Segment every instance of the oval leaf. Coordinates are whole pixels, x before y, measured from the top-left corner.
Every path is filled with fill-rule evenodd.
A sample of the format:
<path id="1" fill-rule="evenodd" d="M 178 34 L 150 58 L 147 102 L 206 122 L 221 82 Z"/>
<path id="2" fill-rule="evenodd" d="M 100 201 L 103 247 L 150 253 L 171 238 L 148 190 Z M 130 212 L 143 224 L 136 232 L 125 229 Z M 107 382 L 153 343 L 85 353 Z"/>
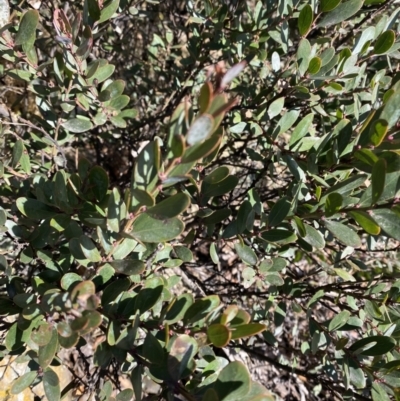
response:
<path id="1" fill-rule="evenodd" d="M 372 205 L 378 202 L 385 188 L 386 169 L 387 165 L 385 159 L 379 159 L 374 165 L 372 169 L 371 180 L 372 184 L 372 196 L 371 194 L 372 201 Z"/>
<path id="2" fill-rule="evenodd" d="M 284 197 L 276 202 L 271 209 L 270 213 L 268 217 L 268 225 L 271 226 L 276 226 L 278 225 L 285 219 L 289 212 L 291 208 L 291 202 L 287 199 Z"/>
<path id="3" fill-rule="evenodd" d="M 299 15 L 298 22 L 298 28 L 301 36 L 305 36 L 309 31 L 311 27 L 313 20 L 313 12 L 312 7 L 308 4 L 306 4 L 301 10 Z"/>
<path id="4" fill-rule="evenodd" d="M 355 14 L 361 8 L 363 4 L 363 0 L 350 0 L 345 2 L 338 5 L 331 11 L 319 22 L 318 27 L 327 27 L 331 25 L 337 24 L 349 18 Z M 330 3 L 334 6 L 334 2 L 331 1 Z"/>
<path id="5" fill-rule="evenodd" d="M 211 115 L 207 114 L 203 114 L 194 121 L 188 131 L 186 139 L 187 142 L 190 146 L 203 141 L 209 137 L 212 132 L 214 125 L 214 119 Z"/>
<path id="6" fill-rule="evenodd" d="M 178 216 L 187 209 L 190 204 L 190 200 L 189 196 L 184 193 L 178 193 L 158 203 L 154 206 L 146 210 L 147 214 L 156 219 L 166 219 Z"/>
<path id="7" fill-rule="evenodd" d="M 367 212 L 358 210 L 359 211 L 352 211 L 348 213 L 368 234 L 375 235 L 379 235 L 379 234 L 381 230 L 380 228 L 374 220 Z"/>
<path id="8" fill-rule="evenodd" d="M 231 332 L 228 328 L 228 327 L 223 324 L 213 324 L 208 327 L 207 331 L 207 335 L 210 342 L 215 346 L 221 348 L 226 346 L 229 342 L 231 338 Z"/>
<path id="9" fill-rule="evenodd" d="M 392 350 L 396 345 L 395 340 L 390 337 L 384 336 L 370 336 L 357 341 L 349 348 L 350 351 L 355 352 L 362 355 L 369 356 L 376 356 L 383 355 Z"/>
<path id="10" fill-rule="evenodd" d="M 400 241 L 400 217 L 395 213 L 389 209 L 377 209 L 372 211 L 372 217 L 381 228 L 387 234 L 393 238 Z"/>
<path id="11" fill-rule="evenodd" d="M 135 259 L 124 259 L 122 260 L 114 260 L 109 262 L 110 265 L 114 268 L 116 272 L 120 274 L 131 275 L 142 274 L 145 269 L 145 263 L 139 260 Z"/>
<path id="12" fill-rule="evenodd" d="M 29 43 L 33 43 L 35 39 L 36 34 L 36 30 L 39 20 L 39 15 L 38 11 L 34 10 L 30 10 L 26 12 L 22 16 L 18 31 L 15 38 L 15 45 L 25 45 Z"/>
<path id="13" fill-rule="evenodd" d="M 391 30 L 387 31 L 383 32 L 378 38 L 375 43 L 374 48 L 373 50 L 374 54 L 380 55 L 385 53 L 389 51 L 393 45 L 396 39 L 395 31 Z"/>
<path id="14" fill-rule="evenodd" d="M 20 393 L 22 392 L 32 384 L 38 375 L 38 371 L 31 371 L 24 374 L 14 381 L 11 387 L 11 391 L 10 392 L 15 395 Z"/>
<path id="15" fill-rule="evenodd" d="M 49 369 L 44 372 L 43 377 L 43 386 L 45 394 L 48 400 L 55 401 L 59 401 L 61 396 L 60 383 L 59 379 L 57 375 L 53 370 Z"/>
<path id="16" fill-rule="evenodd" d="M 89 119 L 82 117 L 78 118 L 74 118 L 67 121 L 62 124 L 63 127 L 67 130 L 73 133 L 82 133 L 87 131 L 93 128 L 93 125 Z"/>
<path id="17" fill-rule="evenodd" d="M 248 324 L 236 326 L 232 329 L 232 335 L 231 339 L 233 340 L 241 338 L 249 337 L 258 334 L 267 329 L 267 326 L 263 324 L 257 323 L 250 323 Z"/>
<path id="18" fill-rule="evenodd" d="M 356 248 L 361 246 L 361 241 L 359 237 L 355 231 L 341 223 L 334 221 L 325 221 L 324 224 L 329 231 L 341 242 L 345 245 L 350 247 Z"/>
<path id="19" fill-rule="evenodd" d="M 239 243 L 235 243 L 235 250 L 240 258 L 246 263 L 250 265 L 253 265 L 257 264 L 258 260 L 256 255 L 254 251 L 248 246 L 244 244 Z"/>
<path id="20" fill-rule="evenodd" d="M 184 228 L 183 222 L 179 219 L 175 217 L 170 219 L 161 220 L 155 219 L 146 213 L 142 213 L 134 222 L 130 234 L 137 240 L 143 242 L 153 242 L 155 243 L 168 241 L 174 239 L 181 234 Z"/>

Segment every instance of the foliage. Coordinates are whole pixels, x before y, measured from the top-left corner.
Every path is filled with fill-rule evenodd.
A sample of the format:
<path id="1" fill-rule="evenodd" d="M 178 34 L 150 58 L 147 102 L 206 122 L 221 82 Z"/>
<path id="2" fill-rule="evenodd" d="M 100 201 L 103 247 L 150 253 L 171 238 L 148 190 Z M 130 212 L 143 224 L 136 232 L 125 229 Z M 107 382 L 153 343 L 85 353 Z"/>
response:
<path id="1" fill-rule="evenodd" d="M 54 2 L 54 10 L 43 2 L 39 9 L 3 0 L 0 4 L 1 27 L 0 49 L 3 78 L 25 83 L 26 91 L 6 108 L 0 129 L 4 156 L 0 165 L 1 286 L 0 309 L 4 342 L 0 355 L 19 355 L 18 361 L 29 361 L 26 372 L 12 384 L 13 395 L 42 383 L 47 399 L 58 400 L 79 383 L 77 378 L 64 390 L 53 368 L 60 363 L 60 349 L 79 349 L 99 335 L 92 363 L 108 381 L 91 386 L 98 400 L 142 398 L 142 383 L 145 376 L 161 386 L 157 399 L 257 401 L 277 399 L 269 383 L 257 383 L 243 363 L 222 357 L 218 348 L 238 348 L 307 379 L 311 399 L 399 399 L 399 334 L 400 330 L 398 242 L 400 238 L 400 138 L 399 11 L 392 0 L 303 1 L 299 0 L 222 2 L 85 0 L 82 7 L 76 2 Z M 167 273 L 179 267 L 202 292 L 184 293 L 178 276 Z M 213 274 L 206 281 L 190 272 L 211 263 Z M 131 377 L 132 390 L 121 390 L 114 373 Z M 267 356 L 266 347 L 276 347 L 278 358 Z M 234 253 L 233 263 L 225 262 Z"/>

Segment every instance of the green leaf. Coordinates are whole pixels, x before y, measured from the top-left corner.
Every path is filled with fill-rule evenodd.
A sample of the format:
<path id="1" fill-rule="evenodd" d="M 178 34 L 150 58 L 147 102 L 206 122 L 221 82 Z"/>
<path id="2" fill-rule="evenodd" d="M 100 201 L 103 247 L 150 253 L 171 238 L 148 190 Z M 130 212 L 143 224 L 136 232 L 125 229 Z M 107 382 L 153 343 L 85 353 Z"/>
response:
<path id="1" fill-rule="evenodd" d="M 210 197 L 221 196 L 231 191 L 235 188 L 239 181 L 238 177 L 231 175 L 220 181 L 216 183 L 210 184 L 203 182 L 202 189 L 202 195 L 205 197 Z"/>
<path id="2" fill-rule="evenodd" d="M 130 234 L 135 239 L 142 242 L 154 242 L 156 243 L 169 241 L 179 236 L 182 232 L 184 228 L 183 222 L 179 219 L 175 217 L 170 219 L 161 220 L 155 219 L 143 212 L 134 222 Z"/>
<path id="3" fill-rule="evenodd" d="M 189 307 L 194 303 L 194 297 L 190 294 L 182 294 L 174 300 L 165 317 L 165 322 L 171 325 L 183 319 L 184 316 Z"/>
<path id="4" fill-rule="evenodd" d="M 85 117 L 81 116 L 79 116 L 79 117 L 71 119 L 61 124 L 65 129 L 73 133 L 82 133 L 87 131 L 93 128 L 93 125 L 89 119 Z"/>
<path id="5" fill-rule="evenodd" d="M 364 373 L 363 369 L 361 369 L 357 361 L 351 358 L 345 358 L 348 362 L 349 376 L 350 382 L 354 387 L 358 389 L 362 389 L 366 387 L 366 382 Z"/>
<path id="6" fill-rule="evenodd" d="M 280 97 L 272 102 L 269 106 L 268 109 L 268 115 L 270 119 L 272 119 L 281 113 L 282 110 L 284 106 L 285 98 L 286 97 Z"/>
<path id="7" fill-rule="evenodd" d="M 282 229 L 270 229 L 272 230 L 265 231 L 261 233 L 261 238 L 269 242 L 281 244 L 287 244 L 296 241 L 297 237 L 295 233 L 294 232 Z"/>
<path id="8" fill-rule="evenodd" d="M 326 217 L 330 217 L 337 213 L 341 208 L 342 207 L 343 199 L 342 195 L 338 193 L 331 193 L 327 196 L 325 204 L 325 213 Z"/>
<path id="9" fill-rule="evenodd" d="M 233 340 L 257 335 L 258 334 L 267 329 L 267 326 L 263 324 L 257 323 L 248 323 L 250 324 L 239 325 L 232 328 L 232 334 L 231 339 Z"/>
<path id="10" fill-rule="evenodd" d="M 343 224 L 335 221 L 324 221 L 324 224 L 329 231 L 341 242 L 346 246 L 350 246 L 356 248 L 361 246 L 361 241 L 359 237 L 355 231 Z"/>
<path id="11" fill-rule="evenodd" d="M 373 218 L 376 222 L 381 228 L 384 232 L 393 238 L 400 241 L 400 217 L 390 209 L 376 209 L 371 212 Z"/>
<path id="12" fill-rule="evenodd" d="M 159 341 L 150 333 L 148 333 L 144 341 L 143 346 L 143 357 L 151 363 L 157 365 L 158 365 L 162 364 L 163 360 L 164 352 L 162 347 Z"/>
<path id="13" fill-rule="evenodd" d="M 299 15 L 298 22 L 298 28 L 301 36 L 305 36 L 309 31 L 311 27 L 313 20 L 313 12 L 312 7 L 308 4 L 306 4 L 301 10 Z"/>
<path id="14" fill-rule="evenodd" d="M 138 364 L 132 371 L 130 376 L 133 388 L 135 395 L 135 400 L 142 400 L 142 382 L 143 384 L 142 375 L 142 366 Z"/>
<path id="15" fill-rule="evenodd" d="M 116 110 L 120 110 L 127 106 L 128 105 L 130 100 L 129 96 L 125 95 L 121 95 L 117 96 L 110 101 L 107 107 L 109 107 Z"/>
<path id="16" fill-rule="evenodd" d="M 299 42 L 299 46 L 297 52 L 297 59 L 299 72 L 302 77 L 306 72 L 307 72 L 312 53 L 311 51 L 311 47 L 310 43 L 307 39 L 303 39 Z"/>
<path id="17" fill-rule="evenodd" d="M 348 212 L 349 216 L 351 216 L 368 234 L 375 235 L 379 235 L 381 230 L 380 228 L 375 221 L 367 212 L 358 210 L 359 211 L 352 211 Z"/>
<path id="18" fill-rule="evenodd" d="M 24 374 L 17 379 L 13 382 L 11 388 L 10 393 L 16 395 L 22 392 L 32 384 L 38 375 L 38 371 L 31 371 Z"/>
<path id="19" fill-rule="evenodd" d="M 184 319 L 185 322 L 192 323 L 197 322 L 203 319 L 210 313 L 220 305 L 220 298 L 216 295 L 211 295 L 197 300 L 194 304 L 189 307 L 185 314 Z"/>
<path id="20" fill-rule="evenodd" d="M 202 142 L 210 136 L 213 130 L 214 124 L 214 119 L 212 115 L 207 114 L 203 114 L 194 121 L 190 127 L 187 134 L 186 139 L 187 143 L 191 146 L 196 144 Z"/>
<path id="21" fill-rule="evenodd" d="M 217 394 L 215 390 L 211 388 L 208 388 L 204 395 L 202 399 L 202 401 L 219 401 L 218 395 Z"/>
<path id="22" fill-rule="evenodd" d="M 282 278 L 280 274 L 272 272 L 273 273 L 268 273 L 264 275 L 264 281 L 271 285 L 276 286 L 281 286 L 284 284 L 284 280 Z"/>
<path id="23" fill-rule="evenodd" d="M 94 166 L 90 171 L 88 175 L 88 179 L 91 191 L 93 192 L 98 202 L 101 202 L 106 196 L 109 184 L 109 180 L 107 172 L 103 168 L 99 166 Z"/>
<path id="24" fill-rule="evenodd" d="M 217 210 L 210 215 L 203 219 L 204 224 L 207 225 L 212 225 L 217 224 L 228 218 L 232 213 L 231 209 L 226 208 L 225 209 L 221 209 Z"/>
<path id="25" fill-rule="evenodd" d="M 177 165 L 177 170 L 181 166 L 186 164 L 195 162 L 212 154 L 218 147 L 222 139 L 222 136 L 216 133 L 207 139 L 194 145 L 187 148 L 184 153 L 181 160 L 181 164 Z M 172 176 L 177 174 L 174 169 Z"/>
<path id="26" fill-rule="evenodd" d="M 287 216 L 291 208 L 291 203 L 286 197 L 282 197 L 284 198 L 278 200 L 273 206 L 268 216 L 268 225 L 271 226 L 278 226 Z"/>
<path id="27" fill-rule="evenodd" d="M 210 256 L 214 264 L 219 264 L 219 258 L 216 247 L 216 244 L 213 242 L 210 246 Z"/>
<path id="28" fill-rule="evenodd" d="M 357 341 L 349 348 L 350 351 L 359 354 L 367 356 L 376 356 L 383 355 L 392 350 L 396 346 L 396 342 L 393 338 L 386 336 L 381 336 L 377 335 L 375 336 L 370 336 Z"/>
<path id="29" fill-rule="evenodd" d="M 244 364 L 235 360 L 222 369 L 213 387 L 217 393 L 220 401 L 237 401 L 241 399 L 249 393 L 251 386 L 251 379 L 248 371 Z"/>
<path id="30" fill-rule="evenodd" d="M 44 323 L 39 326 L 38 330 L 32 332 L 31 334 L 31 338 L 33 342 L 40 346 L 44 346 L 48 344 L 50 341 L 52 337 L 53 328 L 50 324 L 46 323 Z"/>
<path id="31" fill-rule="evenodd" d="M 302 138 L 308 134 L 312 125 L 313 119 L 314 119 L 314 115 L 315 114 L 311 113 L 307 115 L 299 122 L 294 130 L 291 135 L 289 143 L 289 147 L 291 147 Z"/>
<path id="32" fill-rule="evenodd" d="M 327 12 L 331 11 L 337 7 L 341 2 L 343 0 L 321 0 L 320 5 L 322 13 L 323 12 Z"/>
<path id="33" fill-rule="evenodd" d="M 351 17 L 359 11 L 363 4 L 363 0 L 350 0 L 343 3 L 338 4 L 334 9 L 324 16 L 317 26 L 320 27 L 327 27 L 332 25 L 337 24 Z M 325 3 L 325 8 L 329 2 L 331 7 L 335 2 L 331 0 L 331 1 Z"/>
<path id="34" fill-rule="evenodd" d="M 132 389 L 127 388 L 127 389 L 122 390 L 121 392 L 117 394 L 116 399 L 116 401 L 130 401 L 133 399 L 133 395 L 134 393 Z"/>
<path id="35" fill-rule="evenodd" d="M 254 251 L 248 246 L 244 244 L 240 243 L 237 243 L 233 246 L 235 246 L 235 250 L 240 258 L 246 263 L 250 265 L 254 265 L 257 264 L 258 260 L 256 255 Z"/>
<path id="36" fill-rule="evenodd" d="M 104 3 L 100 13 L 100 18 L 98 22 L 99 23 L 105 22 L 106 21 L 110 19 L 118 9 L 120 1 L 121 0 L 106 0 Z"/>
<path id="37" fill-rule="evenodd" d="M 350 281 L 355 282 L 356 280 L 352 275 L 345 270 L 340 268 L 334 268 L 335 271 L 337 275 L 345 281 Z"/>
<path id="38" fill-rule="evenodd" d="M 388 122 L 382 119 L 378 119 L 374 124 L 374 126 L 371 132 L 370 140 L 374 146 L 379 146 L 382 142 L 386 135 L 388 131 Z"/>
<path id="39" fill-rule="evenodd" d="M 92 240 L 88 237 L 84 235 L 82 235 L 79 239 L 81 249 L 86 258 L 92 262 L 97 263 L 95 262 L 100 262 L 102 259 L 100 254 L 98 250 Z"/>
<path id="40" fill-rule="evenodd" d="M 235 317 L 239 311 L 239 309 L 237 305 L 229 305 L 224 311 L 221 315 L 220 319 L 220 323 L 222 324 L 226 324 L 232 321 Z"/>
<path id="41" fill-rule="evenodd" d="M 160 167 L 160 150 L 159 145 L 157 141 L 151 141 L 145 146 L 137 157 L 133 173 L 132 188 L 146 191 L 150 193 L 154 190 L 157 184 L 159 178 L 158 175 Z"/>
<path id="42" fill-rule="evenodd" d="M 23 347 L 25 343 L 28 339 L 30 334 L 28 330 L 23 331 L 19 329 L 17 322 L 16 321 L 8 330 L 5 339 L 4 343 L 6 347 L 6 349 L 10 351 L 14 351 L 19 349 Z"/>
<path id="43" fill-rule="evenodd" d="M 12 167 L 15 168 L 18 164 L 20 162 L 21 158 L 23 155 L 25 148 L 22 140 L 18 139 L 15 143 L 13 148 L 12 157 Z"/>
<path id="44" fill-rule="evenodd" d="M 128 276 L 133 275 L 141 274 L 145 271 L 146 266 L 144 262 L 136 259 L 132 259 L 126 258 L 127 259 L 109 261 L 109 264 L 114 268 L 116 273 L 128 275 Z"/>
<path id="45" fill-rule="evenodd" d="M 383 54 L 387 53 L 392 47 L 395 42 L 396 38 L 396 34 L 393 30 L 389 30 L 384 32 L 377 38 L 377 39 L 374 45 L 374 49 L 373 50 L 374 54 L 380 55 Z"/>
<path id="46" fill-rule="evenodd" d="M 395 126 L 398 121 L 400 117 L 400 109 L 398 105 L 400 101 L 400 90 L 396 90 L 389 98 L 383 106 L 380 113 L 377 113 L 377 119 L 385 120 L 388 124 L 388 130 Z M 374 124 L 375 122 L 377 120 L 374 120 Z"/>
<path id="47" fill-rule="evenodd" d="M 193 363 L 193 359 L 198 350 L 198 346 L 196 340 L 188 335 L 183 334 L 176 337 L 173 341 L 169 352 L 168 359 L 168 371 L 172 378 L 176 381 L 188 376 L 195 368 L 195 364 Z"/>
<path id="48" fill-rule="evenodd" d="M 339 313 L 330 321 L 328 329 L 330 332 L 337 330 L 346 324 L 351 315 L 349 311 L 345 310 L 344 310 Z"/>
<path id="49" fill-rule="evenodd" d="M 229 342 L 231 338 L 231 332 L 228 327 L 223 324 L 213 324 L 207 327 L 207 336 L 210 342 L 215 346 L 221 348 L 226 346 Z"/>
<path id="50" fill-rule="evenodd" d="M 59 346 L 58 341 L 58 334 L 57 330 L 53 327 L 51 338 L 49 342 L 44 346 L 39 346 L 38 355 L 38 361 L 43 370 L 44 369 L 48 367 L 54 358 L 55 356 Z"/>
<path id="51" fill-rule="evenodd" d="M 205 82 L 201 88 L 200 90 L 200 94 L 198 100 L 200 113 L 202 114 L 207 112 L 211 103 L 212 98 L 213 94 L 213 90 L 211 82 Z"/>
<path id="52" fill-rule="evenodd" d="M 36 34 L 36 29 L 39 22 L 39 15 L 38 11 L 34 10 L 29 10 L 24 13 L 19 24 L 19 28 L 14 41 L 15 45 L 25 45 L 29 44 L 29 47 L 32 47 L 35 40 Z"/>
<path id="53" fill-rule="evenodd" d="M 153 218 L 162 220 L 179 216 L 182 213 L 188 208 L 190 204 L 190 200 L 189 196 L 184 193 L 180 192 L 158 203 L 154 206 L 146 210 L 146 213 Z"/>
<path id="54" fill-rule="evenodd" d="M 48 369 L 44 372 L 43 377 L 43 386 L 45 394 L 48 400 L 55 401 L 59 401 L 61 397 L 60 382 L 58 377 L 56 373 L 51 369 Z"/>
<path id="55" fill-rule="evenodd" d="M 184 246 L 176 246 L 175 245 L 174 250 L 178 258 L 185 262 L 189 263 L 190 262 L 193 260 L 193 254 L 191 251 L 191 250 Z"/>
<path id="56" fill-rule="evenodd" d="M 310 61 L 309 63 L 308 70 L 309 74 L 313 74 L 312 75 L 316 74 L 320 71 L 322 63 L 322 62 L 321 58 L 317 57 L 313 57 Z"/>
<path id="57" fill-rule="evenodd" d="M 95 79 L 97 83 L 100 83 L 104 81 L 112 75 L 115 69 L 115 65 L 108 64 L 108 60 L 99 59 L 101 60 L 95 60 L 100 63 L 94 71 L 95 72 L 91 72 L 89 69 L 87 76 L 89 85 L 90 84 L 94 84 Z"/>
<path id="58" fill-rule="evenodd" d="M 372 205 L 378 202 L 383 192 L 385 187 L 386 169 L 387 165 L 385 159 L 379 159 L 374 165 L 372 169 L 371 179 L 372 185 Z"/>
<path id="59" fill-rule="evenodd" d="M 18 198 L 16 202 L 16 206 L 21 213 L 27 217 L 35 220 L 39 220 L 56 217 L 57 213 L 50 208 L 50 207 L 43 203 L 35 199 L 25 198 Z"/>
<path id="60" fill-rule="evenodd" d="M 390 398 L 388 394 L 385 390 L 382 385 L 377 382 L 373 382 L 375 383 L 372 383 L 371 393 L 372 399 L 374 401 L 390 401 L 391 398 Z"/>
<path id="61" fill-rule="evenodd" d="M 103 89 L 99 96 L 100 97 L 104 90 L 108 92 L 108 97 L 112 99 L 122 95 L 123 92 L 125 88 L 125 81 L 121 80 L 115 80 L 105 87 L 103 87 Z"/>
<path id="62" fill-rule="evenodd" d="M 150 207 L 154 206 L 155 202 L 154 198 L 150 195 L 147 191 L 136 188 L 131 190 L 131 194 L 133 198 L 133 202 L 135 206 L 142 205 L 149 207 Z"/>
<path id="63" fill-rule="evenodd" d="M 164 283 L 161 277 L 154 277 L 146 280 L 145 285 L 139 292 L 136 298 L 135 305 L 135 310 L 139 310 L 140 314 L 142 314 L 150 309 L 156 304 L 160 297 L 162 293 L 164 287 Z"/>

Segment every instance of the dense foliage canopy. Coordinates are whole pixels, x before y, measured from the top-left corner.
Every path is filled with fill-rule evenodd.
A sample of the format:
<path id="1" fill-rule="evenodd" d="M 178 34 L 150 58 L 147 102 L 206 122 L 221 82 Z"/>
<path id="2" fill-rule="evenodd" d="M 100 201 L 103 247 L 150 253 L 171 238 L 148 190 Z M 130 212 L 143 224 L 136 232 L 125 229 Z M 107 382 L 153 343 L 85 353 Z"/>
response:
<path id="1" fill-rule="evenodd" d="M 25 370 L 7 389 L 7 397 L 42 387 L 45 399 L 142 400 L 234 401 L 291 400 L 400 400 L 400 263 L 398 255 L 400 236 L 400 6 L 396 0 L 138 0 L 30 1 L 0 0 L 0 143 L 0 360 L 11 366 L 23 365 Z M 71 372 L 70 384 L 61 387 L 57 368 L 64 364 Z"/>

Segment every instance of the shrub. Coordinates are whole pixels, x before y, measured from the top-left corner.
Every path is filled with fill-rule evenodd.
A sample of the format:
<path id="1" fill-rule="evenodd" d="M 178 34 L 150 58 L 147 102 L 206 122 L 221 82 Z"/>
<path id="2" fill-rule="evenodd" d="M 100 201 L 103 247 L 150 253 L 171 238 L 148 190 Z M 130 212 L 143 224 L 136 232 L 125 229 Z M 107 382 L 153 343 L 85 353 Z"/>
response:
<path id="1" fill-rule="evenodd" d="M 369 0 L 221 2 L 84 0 L 83 8 L 75 2 L 33 3 L 22 8 L 15 1 L 0 1 L 2 74 L 8 96 L 2 109 L 1 209 L 1 284 L 0 311 L 4 341 L 2 357 L 18 355 L 17 362 L 29 362 L 25 373 L 11 385 L 12 395 L 42 382 L 47 399 L 56 401 L 79 385 L 78 376 L 63 390 L 53 367 L 60 363 L 60 349 L 79 350 L 99 339 L 88 363 L 98 376 L 86 377 L 86 390 L 98 400 L 142 398 L 144 376 L 161 385 L 156 399 L 256 401 L 276 399 L 277 389 L 261 379 L 256 382 L 242 362 L 232 361 L 218 349 L 240 349 L 282 371 L 304 376 L 309 399 L 399 399 L 399 263 L 397 253 L 400 236 L 400 156 L 399 10 L 392 1 Z M 120 390 L 119 376 L 129 376 L 133 389 Z"/>

